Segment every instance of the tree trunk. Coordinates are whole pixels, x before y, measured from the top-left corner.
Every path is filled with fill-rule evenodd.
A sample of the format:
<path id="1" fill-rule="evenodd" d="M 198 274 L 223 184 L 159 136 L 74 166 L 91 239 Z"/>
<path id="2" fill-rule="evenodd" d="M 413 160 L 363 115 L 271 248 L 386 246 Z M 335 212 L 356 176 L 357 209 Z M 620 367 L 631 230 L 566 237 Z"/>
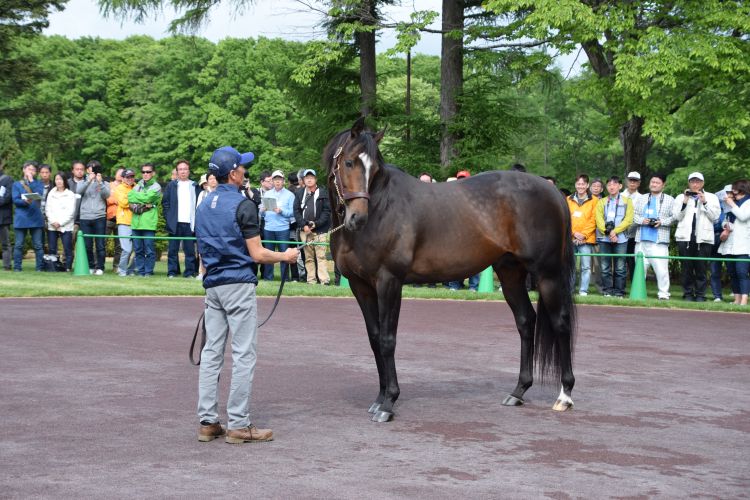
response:
<path id="1" fill-rule="evenodd" d="M 364 31 L 356 33 L 356 41 L 359 49 L 360 63 L 361 116 L 367 116 L 376 112 L 376 34 L 374 30 L 371 31 Z M 363 13 L 361 23 L 368 25 L 374 25 L 375 21 L 375 0 L 363 0 L 362 11 Z"/>
<path id="2" fill-rule="evenodd" d="M 635 116 L 622 125 L 620 129 L 620 141 L 623 147 L 624 155 L 625 170 L 623 178 L 631 171 L 636 171 L 640 173 L 644 179 L 649 177 L 651 173 L 647 167 L 646 158 L 654 142 L 652 137 L 643 135 L 644 118 Z"/>
<path id="3" fill-rule="evenodd" d="M 455 147 L 457 140 L 455 133 L 450 131 L 449 128 L 458 112 L 457 98 L 462 93 L 463 79 L 463 36 L 457 36 L 449 31 L 457 31 L 463 34 L 464 20 L 464 0 L 443 0 L 442 7 L 442 20 L 441 77 L 440 107 L 441 129 L 440 158 L 443 172 L 448 173 L 452 160 L 457 154 Z"/>

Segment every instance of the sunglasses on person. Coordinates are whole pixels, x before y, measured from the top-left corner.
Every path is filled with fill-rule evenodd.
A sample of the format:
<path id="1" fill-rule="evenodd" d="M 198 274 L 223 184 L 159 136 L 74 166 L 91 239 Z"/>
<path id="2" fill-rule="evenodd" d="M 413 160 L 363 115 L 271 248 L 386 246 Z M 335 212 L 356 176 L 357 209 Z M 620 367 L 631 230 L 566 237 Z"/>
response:
<path id="1" fill-rule="evenodd" d="M 155 172 L 152 170 L 141 170 L 141 173 L 144 174 L 152 174 Z"/>

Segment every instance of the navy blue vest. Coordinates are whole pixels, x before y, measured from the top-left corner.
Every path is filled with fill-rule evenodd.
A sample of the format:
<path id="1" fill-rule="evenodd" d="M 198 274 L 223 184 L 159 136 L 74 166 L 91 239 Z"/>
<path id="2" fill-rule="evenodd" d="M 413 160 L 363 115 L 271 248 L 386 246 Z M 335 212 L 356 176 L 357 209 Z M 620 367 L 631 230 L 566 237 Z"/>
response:
<path id="1" fill-rule="evenodd" d="M 203 200 L 196 210 L 195 232 L 199 250 L 206 272 L 203 282 L 204 289 L 222 285 L 236 283 L 258 283 L 257 278 L 251 270 L 252 260 L 248 252 L 245 240 L 236 219 L 237 208 L 246 198 L 238 192 L 236 186 L 229 184 L 221 184 Z"/>

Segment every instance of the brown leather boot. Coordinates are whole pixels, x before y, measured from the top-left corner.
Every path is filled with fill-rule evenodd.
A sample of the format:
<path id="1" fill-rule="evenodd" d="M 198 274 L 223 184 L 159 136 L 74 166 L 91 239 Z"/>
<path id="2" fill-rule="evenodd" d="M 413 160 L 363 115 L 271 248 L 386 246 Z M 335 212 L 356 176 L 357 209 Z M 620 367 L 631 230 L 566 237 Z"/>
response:
<path id="1" fill-rule="evenodd" d="M 217 438 L 225 435 L 225 428 L 218 422 L 214 423 L 206 424 L 201 424 L 199 431 L 198 440 L 202 442 L 209 442 Z"/>
<path id="2" fill-rule="evenodd" d="M 269 429 L 259 429 L 253 425 L 248 426 L 248 427 L 240 429 L 231 429 L 227 431 L 225 442 L 232 444 L 238 444 L 250 442 L 265 442 L 273 440 L 273 432 Z"/>

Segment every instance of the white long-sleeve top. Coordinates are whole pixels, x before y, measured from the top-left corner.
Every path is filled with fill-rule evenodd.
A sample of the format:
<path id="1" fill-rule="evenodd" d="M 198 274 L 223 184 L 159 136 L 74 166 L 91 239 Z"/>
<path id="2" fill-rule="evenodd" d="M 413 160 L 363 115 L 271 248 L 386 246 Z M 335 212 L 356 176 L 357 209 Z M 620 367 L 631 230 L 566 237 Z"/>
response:
<path id="1" fill-rule="evenodd" d="M 736 217 L 731 227 L 732 229 L 727 240 L 721 243 L 718 249 L 718 253 L 725 255 L 746 255 L 750 254 L 750 200 L 748 200 L 739 207 L 735 206 L 727 212 L 733 213 Z"/>
<path id="2" fill-rule="evenodd" d="M 62 232 L 72 231 L 74 227 L 74 221 L 76 210 L 77 197 L 73 192 L 67 189 L 61 192 L 55 188 L 49 192 L 46 202 L 45 211 L 48 230 L 58 230 Z M 56 222 L 60 224 L 60 228 L 56 229 L 52 224 Z"/>

